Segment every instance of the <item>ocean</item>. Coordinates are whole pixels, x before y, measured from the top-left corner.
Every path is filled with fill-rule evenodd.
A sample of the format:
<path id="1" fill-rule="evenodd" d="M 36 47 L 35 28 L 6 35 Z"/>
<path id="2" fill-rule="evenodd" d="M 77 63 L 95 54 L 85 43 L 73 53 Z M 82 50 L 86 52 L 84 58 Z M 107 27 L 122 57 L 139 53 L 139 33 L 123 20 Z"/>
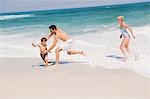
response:
<path id="1" fill-rule="evenodd" d="M 38 48 L 33 48 L 31 45 L 32 42 L 38 43 L 40 40 L 40 38 L 49 34 L 49 30 L 48 27 L 53 24 L 54 24 L 68 33 L 73 40 L 74 41 L 72 49 L 85 51 L 87 53 L 87 57 L 85 58 L 81 56 L 77 55 L 69 56 L 64 52 L 61 53 L 61 58 L 70 61 L 82 61 L 88 64 L 92 67 L 96 66 L 100 66 L 105 68 L 114 69 L 126 68 L 127 69 L 132 70 L 141 75 L 146 77 L 150 77 L 150 62 L 149 64 L 150 56 L 150 27 L 150 1 L 145 3 L 129 4 L 122 5 L 118 5 L 100 6 L 94 7 L 80 8 L 66 9 L 54 10 L 34 11 L 26 12 L 6 13 L 0 14 L 0 57 L 40 57 Z M 119 37 L 120 33 L 116 17 L 121 15 L 125 16 L 125 21 L 133 30 L 135 34 L 136 38 L 135 40 L 131 39 L 130 42 L 131 51 L 136 58 L 137 56 L 137 61 L 131 60 L 127 62 L 123 62 L 110 58 L 105 57 L 111 55 L 122 56 L 119 47 L 121 40 Z M 49 58 L 55 59 L 55 48 L 52 54 L 49 54 Z M 49 47 L 53 39 L 51 39 L 48 43 Z M 62 42 L 60 41 L 58 45 Z"/>

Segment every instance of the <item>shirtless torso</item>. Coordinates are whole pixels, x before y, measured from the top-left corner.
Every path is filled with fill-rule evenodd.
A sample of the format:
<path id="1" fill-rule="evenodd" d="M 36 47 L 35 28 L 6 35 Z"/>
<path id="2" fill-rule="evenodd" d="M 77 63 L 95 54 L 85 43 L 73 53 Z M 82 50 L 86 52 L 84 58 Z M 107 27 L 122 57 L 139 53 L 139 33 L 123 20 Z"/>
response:
<path id="1" fill-rule="evenodd" d="M 47 52 L 47 45 L 45 44 L 40 43 L 39 45 L 40 51 L 41 54 Z"/>
<path id="2" fill-rule="evenodd" d="M 50 51 L 54 48 L 58 41 L 58 40 L 62 40 L 64 42 L 59 46 L 57 47 L 55 51 L 56 53 L 56 64 L 59 64 L 59 55 L 60 51 L 64 50 L 65 52 L 66 50 L 69 55 L 76 54 L 80 54 L 84 56 L 86 55 L 82 52 L 84 51 L 76 51 L 71 49 L 72 43 L 72 41 L 69 37 L 67 33 L 62 30 L 58 28 L 54 25 L 52 25 L 49 27 L 51 34 L 46 38 L 48 39 L 53 35 L 54 36 L 54 40 L 50 47 L 49 47 L 48 51 Z"/>
<path id="3" fill-rule="evenodd" d="M 69 37 L 67 33 L 60 29 L 56 29 L 58 30 L 54 32 L 57 34 L 55 34 L 57 38 L 65 42 L 69 39 Z"/>

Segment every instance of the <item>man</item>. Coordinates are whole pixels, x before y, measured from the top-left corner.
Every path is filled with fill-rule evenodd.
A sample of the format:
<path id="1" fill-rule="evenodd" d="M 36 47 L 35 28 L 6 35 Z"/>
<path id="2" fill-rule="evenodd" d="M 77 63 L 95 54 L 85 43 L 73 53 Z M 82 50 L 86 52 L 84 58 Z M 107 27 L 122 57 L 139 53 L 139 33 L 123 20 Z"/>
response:
<path id="1" fill-rule="evenodd" d="M 58 39 L 59 39 L 63 41 L 62 45 L 61 45 L 57 48 L 56 49 L 55 53 L 56 51 L 56 65 L 60 64 L 59 63 L 59 59 L 60 53 L 62 50 L 67 51 L 67 52 L 69 55 L 76 54 L 80 54 L 84 56 L 85 56 L 84 52 L 82 51 L 75 51 L 71 50 L 72 42 L 71 38 L 68 36 L 68 34 L 63 31 L 55 26 L 56 25 L 53 25 L 49 26 L 49 27 L 51 34 L 46 38 L 48 39 L 52 36 L 54 36 L 54 40 L 52 44 L 48 50 L 49 52 L 54 48 L 58 41 Z"/>

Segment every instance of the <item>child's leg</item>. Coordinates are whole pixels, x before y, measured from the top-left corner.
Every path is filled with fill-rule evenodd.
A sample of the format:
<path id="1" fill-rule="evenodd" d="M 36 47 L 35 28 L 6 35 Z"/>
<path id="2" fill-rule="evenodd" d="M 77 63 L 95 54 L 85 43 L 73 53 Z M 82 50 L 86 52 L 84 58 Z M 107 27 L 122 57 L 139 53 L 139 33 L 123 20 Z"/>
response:
<path id="1" fill-rule="evenodd" d="M 45 60 L 45 67 L 48 67 L 48 60 Z"/>
<path id="2" fill-rule="evenodd" d="M 45 66 L 46 67 L 48 67 L 48 55 L 49 54 L 45 55 L 45 60 L 44 58 Z"/>
<path id="3" fill-rule="evenodd" d="M 40 53 L 41 57 L 45 63 L 45 67 L 49 66 L 48 65 L 48 53 L 44 53 L 46 54 L 41 54 Z"/>

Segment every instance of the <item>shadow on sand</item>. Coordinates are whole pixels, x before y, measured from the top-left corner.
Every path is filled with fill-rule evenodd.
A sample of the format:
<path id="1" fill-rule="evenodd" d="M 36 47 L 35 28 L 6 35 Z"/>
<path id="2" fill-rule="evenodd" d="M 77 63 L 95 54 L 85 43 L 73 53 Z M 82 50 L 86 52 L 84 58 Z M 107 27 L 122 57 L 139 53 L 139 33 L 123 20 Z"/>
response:
<path id="1" fill-rule="evenodd" d="M 108 55 L 105 57 L 110 58 L 111 58 L 121 61 L 125 61 L 125 58 L 117 55 Z"/>
<path id="2" fill-rule="evenodd" d="M 85 63 L 83 62 L 72 62 L 64 61 L 60 61 L 59 64 L 65 64 L 78 63 Z M 45 63 L 44 62 L 40 62 L 42 63 L 38 63 L 37 65 L 32 65 L 32 67 L 40 66 L 41 67 L 45 67 Z M 52 66 L 55 65 L 56 62 L 54 61 L 49 61 L 48 64 L 48 66 Z"/>

